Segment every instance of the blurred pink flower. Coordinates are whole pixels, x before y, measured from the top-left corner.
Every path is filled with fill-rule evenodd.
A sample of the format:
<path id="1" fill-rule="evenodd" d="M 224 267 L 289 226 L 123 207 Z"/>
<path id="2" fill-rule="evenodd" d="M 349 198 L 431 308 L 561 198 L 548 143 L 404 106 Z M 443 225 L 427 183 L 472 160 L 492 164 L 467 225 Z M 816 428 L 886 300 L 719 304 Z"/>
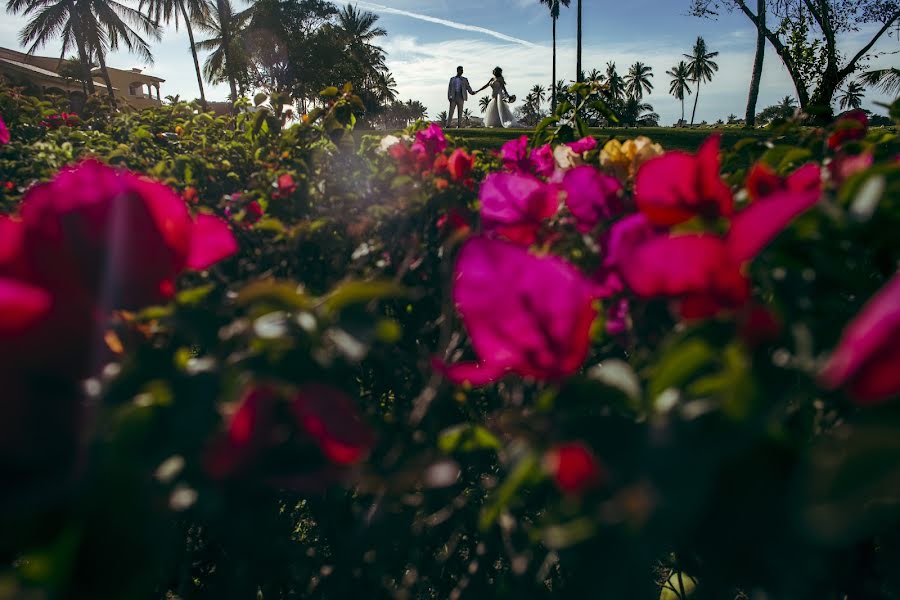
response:
<path id="1" fill-rule="evenodd" d="M 731 216 L 733 208 L 733 199 L 730 189 L 719 176 L 719 135 L 713 135 L 706 140 L 696 154 L 674 151 L 648 161 L 641 166 L 635 177 L 635 198 L 638 208 L 655 225 L 672 226 L 697 216 L 712 218 Z"/>
<path id="2" fill-rule="evenodd" d="M 299 425 L 313 440 L 328 459 L 337 465 L 349 465 L 358 462 L 366 457 L 374 445 L 374 434 L 363 421 L 352 400 L 342 391 L 330 385 L 318 384 L 305 384 L 299 388 L 291 403 L 294 415 Z"/>
<path id="3" fill-rule="evenodd" d="M 582 154 L 595 149 L 598 145 L 596 139 L 593 137 L 589 136 L 581 139 L 575 142 L 568 143 L 567 145 L 577 154 Z"/>
<path id="4" fill-rule="evenodd" d="M 847 112 L 839 116 L 836 120 L 833 126 L 833 133 L 827 138 L 827 145 L 829 149 L 834 150 L 839 148 L 847 142 L 860 140 L 864 138 L 867 132 L 868 122 L 868 118 L 865 112 L 860 109 L 856 109 Z"/>
<path id="5" fill-rule="evenodd" d="M 528 245 L 536 241 L 538 232 L 545 220 L 556 214 L 559 204 L 558 187 L 546 183 L 530 175 L 518 173 L 490 173 L 482 183 L 479 193 L 481 208 L 482 228 L 487 233 L 495 233 L 517 243 Z"/>
<path id="6" fill-rule="evenodd" d="M 834 184 L 839 186 L 850 177 L 871 167 L 874 163 L 874 157 L 872 151 L 854 155 L 847 155 L 840 152 L 836 154 L 828 165 L 829 173 Z"/>
<path id="7" fill-rule="evenodd" d="M 590 342 L 589 331 L 596 315 L 589 283 L 574 266 L 558 257 L 533 255 L 525 248 L 507 242 L 477 236 L 464 242 L 455 266 L 453 297 L 479 362 L 437 366 L 454 382 L 486 385 L 509 373 L 545 380 L 560 380 L 576 372 L 585 360 Z"/>
<path id="8" fill-rule="evenodd" d="M 411 148 L 413 152 L 426 154 L 429 157 L 433 157 L 441 153 L 447 148 L 448 144 L 441 127 L 437 123 L 432 123 L 429 127 L 416 133 L 416 138 Z"/>
<path id="9" fill-rule="evenodd" d="M 168 299 L 174 294 L 174 279 L 186 268 L 203 269 L 237 251 L 237 245 L 226 223 L 211 215 L 201 215 L 194 221 L 183 199 L 167 186 L 129 172 L 89 160 L 59 172 L 50 182 L 32 187 L 22 201 L 21 214 L 24 230 L 22 244 L 34 282 L 62 296 L 84 291 L 102 308 L 136 308 Z"/>
<path id="10" fill-rule="evenodd" d="M 710 234 L 667 235 L 655 237 L 643 243 L 625 258 L 620 271 L 628 285 L 640 297 L 666 296 L 681 299 L 680 310 L 682 317 L 690 319 L 712 316 L 722 310 L 739 308 L 749 299 L 750 285 L 743 269 L 744 264 L 755 256 L 798 215 L 817 203 L 822 192 L 818 168 L 813 165 L 800 168 L 789 177 L 782 188 L 767 192 L 767 196 L 753 203 L 732 218 L 729 230 L 724 238 Z"/>
<path id="11" fill-rule="evenodd" d="M 528 137 L 523 135 L 518 138 L 508 141 L 502 146 L 500 154 L 505 168 L 511 172 L 531 174 L 543 177 L 548 177 L 553 173 L 555 166 L 552 149 L 549 144 L 542 146 L 531 151 L 528 147 Z"/>
<path id="12" fill-rule="evenodd" d="M 566 172 L 562 181 L 562 187 L 566 194 L 566 204 L 576 220 L 576 227 L 581 232 L 588 232 L 600 223 L 618 215 L 624 208 L 620 197 L 622 186 L 616 178 L 601 173 L 592 166 L 584 165 L 572 169 Z"/>
<path id="13" fill-rule="evenodd" d="M 625 287 L 621 274 L 621 269 L 626 257 L 630 255 L 638 245 L 649 239 L 660 234 L 650 223 L 644 215 L 638 213 L 623 218 L 614 223 L 610 229 L 605 232 L 600 241 L 603 262 L 596 276 L 595 294 L 601 298 L 607 298 L 623 292 Z"/>
<path id="14" fill-rule="evenodd" d="M 9 143 L 11 139 L 10 133 L 1 115 L 0 118 L 0 145 L 5 145 Z"/>
<path id="15" fill-rule="evenodd" d="M 836 349 L 821 373 L 821 380 L 829 388 L 845 387 L 850 395 L 861 405 L 877 404 L 900 394 L 900 344 L 897 340 L 900 335 L 900 273 L 898 273 L 864 306 L 862 310 L 845 329 Z"/>
<path id="16" fill-rule="evenodd" d="M 550 177 L 553 173 L 556 166 L 552 148 L 548 143 L 533 150 L 530 156 L 531 165 L 535 174 L 541 177 Z"/>

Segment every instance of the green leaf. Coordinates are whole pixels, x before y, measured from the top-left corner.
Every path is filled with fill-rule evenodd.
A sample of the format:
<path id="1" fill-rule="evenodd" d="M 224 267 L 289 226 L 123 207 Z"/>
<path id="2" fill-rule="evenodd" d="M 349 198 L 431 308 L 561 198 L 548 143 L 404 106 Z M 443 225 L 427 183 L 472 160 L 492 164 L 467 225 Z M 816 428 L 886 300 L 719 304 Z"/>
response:
<path id="1" fill-rule="evenodd" d="M 209 284 L 205 285 L 182 291 L 176 295 L 176 302 L 180 305 L 194 307 L 203 302 L 215 288 L 215 284 Z"/>
<path id="2" fill-rule="evenodd" d="M 701 370 L 707 367 L 714 362 L 718 355 L 717 350 L 704 340 L 699 338 L 689 338 L 668 349 L 658 362 L 650 381 L 649 388 L 650 398 L 655 399 L 665 390 L 671 388 L 680 388 Z"/>
<path id="3" fill-rule="evenodd" d="M 323 301 L 323 307 L 332 312 L 337 312 L 350 305 L 365 303 L 375 300 L 408 297 L 410 292 L 405 288 L 392 282 L 375 280 L 371 281 L 348 281 L 337 286 Z"/>
<path id="4" fill-rule="evenodd" d="M 268 94 L 264 92 L 260 92 L 254 96 L 253 102 L 255 106 L 259 106 L 265 102 L 268 98 Z"/>
<path id="5" fill-rule="evenodd" d="M 480 529 L 485 530 L 492 526 L 499 516 L 510 504 L 518 492 L 524 485 L 537 477 L 541 473 L 539 457 L 535 452 L 530 452 L 519 460 L 509 475 L 500 486 L 488 499 L 481 513 L 479 520 Z"/>
<path id="6" fill-rule="evenodd" d="M 333 97 L 338 96 L 339 92 L 338 88 L 334 86 L 331 86 L 326 88 L 320 92 L 320 96 L 325 97 Z"/>
<path id="7" fill-rule="evenodd" d="M 270 301 L 284 307 L 306 309 L 311 307 L 311 300 L 296 283 L 284 282 L 273 280 L 265 280 L 249 284 L 240 291 L 237 298 L 238 305 L 245 306 L 263 301 Z"/>
<path id="8" fill-rule="evenodd" d="M 438 448 L 447 454 L 459 451 L 468 452 L 479 450 L 499 450 L 501 446 L 501 441 L 483 426 L 465 423 L 448 428 L 441 432 L 438 439 Z"/>
<path id="9" fill-rule="evenodd" d="M 697 586 L 697 580 L 693 577 L 684 573 L 674 572 L 663 586 L 660 592 L 659 600 L 684 600 L 692 596 Z"/>

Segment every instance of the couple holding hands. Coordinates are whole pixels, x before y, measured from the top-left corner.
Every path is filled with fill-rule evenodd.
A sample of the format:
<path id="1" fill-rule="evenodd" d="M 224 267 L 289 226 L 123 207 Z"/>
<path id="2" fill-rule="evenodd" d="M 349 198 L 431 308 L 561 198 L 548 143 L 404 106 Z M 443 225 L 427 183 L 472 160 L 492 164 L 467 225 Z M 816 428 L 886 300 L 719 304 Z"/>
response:
<path id="1" fill-rule="evenodd" d="M 463 108 L 469 94 L 474 95 L 489 87 L 492 89 L 492 98 L 487 108 L 484 123 L 485 127 L 497 127 L 510 128 L 519 126 L 514 119 L 507 100 L 513 103 L 516 98 L 507 93 L 501 67 L 496 67 L 492 73 L 492 77 L 487 84 L 477 90 L 472 90 L 467 78 L 463 77 L 463 67 L 458 65 L 456 76 L 450 79 L 448 90 L 448 98 L 450 105 L 446 127 L 450 126 L 455 110 L 457 114 L 457 128 L 461 127 Z"/>

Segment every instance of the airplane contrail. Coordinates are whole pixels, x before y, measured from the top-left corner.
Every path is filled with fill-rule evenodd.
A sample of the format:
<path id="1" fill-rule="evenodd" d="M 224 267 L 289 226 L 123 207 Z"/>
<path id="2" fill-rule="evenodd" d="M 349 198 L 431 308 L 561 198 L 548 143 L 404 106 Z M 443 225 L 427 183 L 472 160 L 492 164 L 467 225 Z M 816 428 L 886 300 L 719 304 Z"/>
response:
<path id="1" fill-rule="evenodd" d="M 532 48 L 540 48 L 537 44 L 496 31 L 481 27 L 457 22 L 399 9 L 394 8 L 366 1 L 357 1 L 355 3 L 364 7 L 377 10 L 386 13 L 399 15 L 437 24 L 456 29 L 481 33 L 506 41 L 515 43 Z"/>

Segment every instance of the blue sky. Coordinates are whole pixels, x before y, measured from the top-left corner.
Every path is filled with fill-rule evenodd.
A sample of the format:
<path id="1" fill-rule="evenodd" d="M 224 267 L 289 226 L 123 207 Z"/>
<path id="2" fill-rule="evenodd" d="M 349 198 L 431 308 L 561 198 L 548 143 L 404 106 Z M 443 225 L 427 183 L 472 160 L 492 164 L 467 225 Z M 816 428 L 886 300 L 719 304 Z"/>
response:
<path id="1" fill-rule="evenodd" d="M 463 64 L 475 90 L 486 82 L 494 65 L 502 65 L 510 92 L 522 96 L 536 83 L 547 85 L 551 78 L 551 23 L 546 8 L 536 0 L 360 0 L 357 6 L 377 13 L 389 35 L 379 43 L 388 51 L 388 65 L 394 74 L 401 99 L 416 98 L 427 105 L 430 117 L 445 109 L 446 85 L 457 64 Z M 584 0 L 584 23 L 583 60 L 585 69 L 602 68 L 612 59 L 623 75 L 636 59 L 653 66 L 655 90 L 647 99 L 661 116 L 661 124 L 672 124 L 680 117 L 680 104 L 668 94 L 668 79 L 664 72 L 688 52 L 698 34 L 704 36 L 710 49 L 719 52 L 719 71 L 712 82 L 701 89 L 696 120 L 714 121 L 731 113 L 743 116 L 756 35 L 747 19 L 740 14 L 723 14 L 716 22 L 686 16 L 687 0 Z M 197 96 L 195 76 L 190 58 L 186 32 L 170 28 L 154 46 L 155 65 L 144 65 L 135 57 L 120 52 L 109 58 L 109 65 L 124 68 L 139 66 L 165 79 L 162 95 L 175 94 L 191 98 Z M 570 9 L 564 8 L 557 26 L 558 78 L 573 80 L 575 73 L 575 0 Z M 778 58 L 768 49 L 758 108 L 773 104 L 794 90 Z M 20 17 L 4 15 L 0 28 L 0 46 L 18 48 L 18 32 L 25 21 Z M 841 41 L 846 49 L 855 53 L 873 29 L 869 26 Z M 900 50 L 898 38 L 884 36 L 875 49 L 888 53 Z M 228 86 L 217 86 L 206 91 L 210 99 L 225 99 Z M 870 90 L 864 106 L 884 113 L 872 104 L 887 99 Z M 896 55 L 887 54 L 873 61 L 872 66 L 887 66 L 896 62 Z M 53 56 L 59 49 L 52 44 L 41 52 Z M 477 104 L 470 101 L 469 108 L 477 113 Z"/>

